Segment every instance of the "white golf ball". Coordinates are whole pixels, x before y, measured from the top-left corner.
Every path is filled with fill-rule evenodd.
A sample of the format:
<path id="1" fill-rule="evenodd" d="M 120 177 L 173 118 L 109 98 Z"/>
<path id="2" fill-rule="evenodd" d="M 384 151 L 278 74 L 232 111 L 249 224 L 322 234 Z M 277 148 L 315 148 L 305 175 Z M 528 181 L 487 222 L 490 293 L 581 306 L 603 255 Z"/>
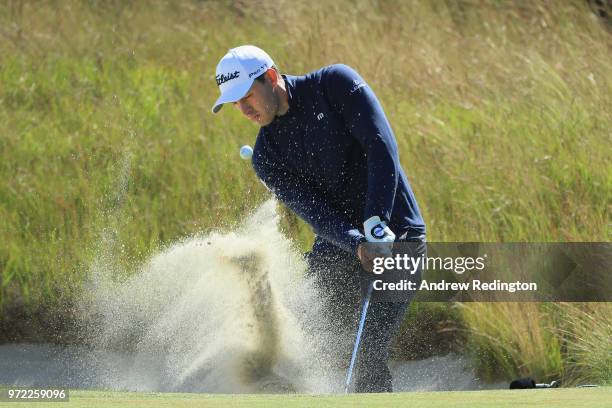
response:
<path id="1" fill-rule="evenodd" d="M 240 148 L 240 156 L 243 160 L 247 160 L 251 158 L 253 154 L 253 150 L 251 146 L 247 145 L 245 145 Z"/>

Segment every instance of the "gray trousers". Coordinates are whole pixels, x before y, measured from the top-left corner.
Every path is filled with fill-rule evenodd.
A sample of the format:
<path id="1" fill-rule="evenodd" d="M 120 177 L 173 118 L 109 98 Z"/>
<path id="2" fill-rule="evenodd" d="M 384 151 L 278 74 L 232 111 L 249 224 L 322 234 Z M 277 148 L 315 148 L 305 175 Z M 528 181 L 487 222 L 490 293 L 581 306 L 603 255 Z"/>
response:
<path id="1" fill-rule="evenodd" d="M 308 266 L 308 273 L 323 297 L 325 316 L 322 316 L 328 323 L 331 330 L 338 336 L 350 336 L 352 341 L 338 341 L 353 346 L 360 316 L 364 293 L 373 275 L 365 273 L 357 257 L 344 251 L 317 237 L 311 252 L 306 255 Z M 411 297 L 400 301 L 389 302 L 377 299 L 379 293 L 373 292 L 367 313 L 354 374 L 355 392 L 392 392 L 392 378 L 388 366 L 388 362 L 392 339 L 397 332 L 405 315 Z M 409 241 L 419 241 L 418 247 L 425 251 L 424 236 Z M 350 356 L 352 349 L 340 354 L 347 355 L 346 364 Z M 420 283 L 421 270 L 415 278 Z M 339 356 L 329 356 L 333 359 Z"/>

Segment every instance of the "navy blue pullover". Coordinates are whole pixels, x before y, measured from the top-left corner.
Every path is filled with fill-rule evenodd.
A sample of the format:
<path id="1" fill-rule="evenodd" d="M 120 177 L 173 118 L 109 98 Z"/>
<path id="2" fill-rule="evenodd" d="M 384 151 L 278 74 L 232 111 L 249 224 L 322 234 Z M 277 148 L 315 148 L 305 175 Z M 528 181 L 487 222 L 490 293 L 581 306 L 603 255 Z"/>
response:
<path id="1" fill-rule="evenodd" d="M 362 230 L 364 221 L 378 215 L 398 237 L 407 232 L 410 237 L 425 234 L 425 226 L 413 192 L 400 165 L 397 146 L 391 127 L 375 94 L 360 76 L 348 66 L 339 64 L 329 66 L 302 76 L 283 75 L 289 99 L 289 109 L 283 116 L 278 116 L 268 125 L 260 129 L 255 145 L 252 163 L 256 174 L 273 193 L 292 210 L 312 226 L 316 234 L 332 244 L 355 254 L 358 245 L 365 240 Z"/>

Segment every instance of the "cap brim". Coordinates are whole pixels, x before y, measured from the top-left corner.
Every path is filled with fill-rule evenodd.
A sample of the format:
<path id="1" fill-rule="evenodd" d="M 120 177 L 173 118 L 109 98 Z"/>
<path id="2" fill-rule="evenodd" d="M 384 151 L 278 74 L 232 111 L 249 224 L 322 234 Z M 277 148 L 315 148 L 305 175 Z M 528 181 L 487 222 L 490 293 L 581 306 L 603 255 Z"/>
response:
<path id="1" fill-rule="evenodd" d="M 253 84 L 254 80 L 253 78 L 252 80 L 236 86 L 232 88 L 221 94 L 215 103 L 212 108 L 212 113 L 217 114 L 225 103 L 235 102 L 244 97 Z"/>

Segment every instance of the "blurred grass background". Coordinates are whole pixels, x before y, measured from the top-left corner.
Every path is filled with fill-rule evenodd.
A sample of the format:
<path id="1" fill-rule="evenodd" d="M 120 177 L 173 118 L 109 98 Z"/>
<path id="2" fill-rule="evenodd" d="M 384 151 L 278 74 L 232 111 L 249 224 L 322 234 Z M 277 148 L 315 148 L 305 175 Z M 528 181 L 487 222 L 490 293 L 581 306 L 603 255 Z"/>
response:
<path id="1" fill-rule="evenodd" d="M 158 1 L 83 0 L 79 1 L 10 1 L 0 4 L 0 316 L 4 340 L 60 338 L 70 326 L 73 300 L 91 264 L 102 258 L 120 272 L 127 271 L 164 245 L 191 234 L 233 226 L 268 196 L 247 164 L 238 160 L 237 149 L 243 144 L 253 144 L 257 129 L 229 108 L 214 118 L 209 109 L 217 94 L 214 71 L 218 59 L 231 47 L 249 42 L 268 50 L 283 73 L 300 74 L 338 61 L 356 68 L 379 96 L 394 129 L 400 149 L 400 157 L 424 213 L 430 241 L 610 241 L 612 109 L 612 38 L 605 22 L 592 13 L 586 1 L 460 1 L 340 0 L 336 2 Z M 610 305 L 472 304 L 462 305 L 414 304 L 406 320 L 404 335 L 420 321 L 424 339 L 436 338 L 451 327 L 487 378 L 538 373 L 538 380 L 566 375 L 568 382 L 584 379 L 612 383 Z M 308 227 L 285 210 L 282 229 L 305 249 L 313 239 Z M 592 356 L 601 356 L 598 367 L 592 368 Z M 594 331 L 608 337 L 586 336 Z"/>

